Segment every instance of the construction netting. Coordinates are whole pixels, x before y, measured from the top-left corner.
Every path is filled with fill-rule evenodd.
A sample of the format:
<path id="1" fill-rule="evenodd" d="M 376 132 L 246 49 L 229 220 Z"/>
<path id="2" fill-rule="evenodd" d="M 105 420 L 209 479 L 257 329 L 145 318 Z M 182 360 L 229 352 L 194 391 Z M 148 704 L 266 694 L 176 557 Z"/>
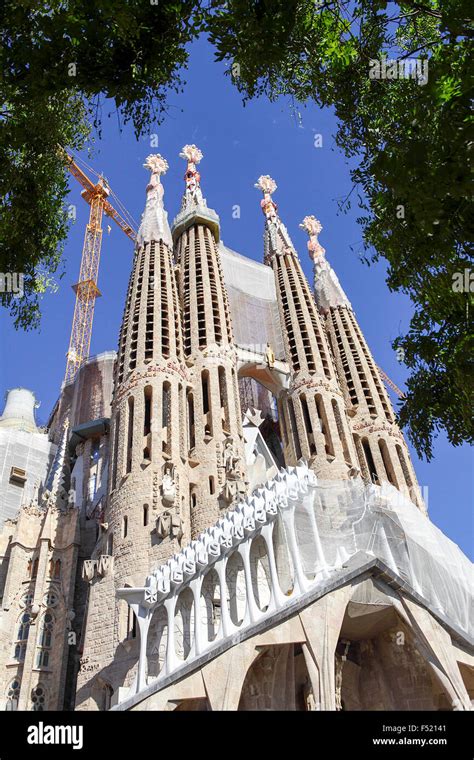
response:
<path id="1" fill-rule="evenodd" d="M 410 502 L 391 485 L 373 486 L 356 479 L 345 481 L 321 481 L 305 495 L 300 494 L 295 502 L 295 530 L 304 572 L 308 578 L 326 577 L 329 569 L 346 564 L 359 552 L 378 558 L 428 603 L 431 609 L 456 629 L 472 638 L 473 565 L 456 544 L 447 537 Z M 284 518 L 279 525 L 283 533 L 288 529 Z"/>
<path id="2" fill-rule="evenodd" d="M 276 359 L 285 360 L 284 347 L 278 309 L 273 270 L 269 267 L 252 260 L 221 246 L 221 259 L 226 289 L 228 294 L 235 342 L 241 348 L 260 354 L 265 354 L 267 342 L 272 346 Z"/>

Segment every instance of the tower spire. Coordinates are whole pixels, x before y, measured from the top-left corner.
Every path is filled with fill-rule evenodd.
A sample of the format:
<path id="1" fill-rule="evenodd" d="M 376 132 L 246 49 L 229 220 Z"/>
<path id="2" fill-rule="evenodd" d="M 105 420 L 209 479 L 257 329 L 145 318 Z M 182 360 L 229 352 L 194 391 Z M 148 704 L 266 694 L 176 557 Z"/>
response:
<path id="1" fill-rule="evenodd" d="M 197 167 L 203 157 L 203 153 L 195 144 L 190 145 L 185 145 L 179 155 L 182 158 L 187 161 L 187 168 L 184 176 L 185 182 L 185 190 L 182 200 L 181 210 L 188 209 L 198 206 L 207 206 L 206 201 L 203 197 L 200 185 L 200 174 Z"/>
<path id="2" fill-rule="evenodd" d="M 219 218 L 216 212 L 207 206 L 207 200 L 203 197 L 200 182 L 200 174 L 197 167 L 203 157 L 203 153 L 195 144 L 185 145 L 179 155 L 188 163 L 184 177 L 185 188 L 182 198 L 180 211 L 173 221 L 172 234 L 175 242 L 179 239 L 180 235 L 191 226 L 195 224 L 202 224 L 210 229 L 217 244 L 220 236 Z"/>
<path id="3" fill-rule="evenodd" d="M 263 192 L 263 198 L 260 203 L 262 211 L 265 217 L 264 246 L 264 260 L 267 264 L 275 253 L 290 253 L 297 255 L 289 234 L 285 226 L 279 217 L 277 204 L 273 200 L 272 195 L 277 188 L 276 182 L 268 175 L 261 175 L 254 186 Z"/>
<path id="4" fill-rule="evenodd" d="M 166 212 L 163 203 L 164 189 L 161 183 L 161 175 L 166 173 L 168 166 L 168 162 L 159 154 L 151 154 L 147 158 L 143 166 L 151 170 L 151 177 L 146 189 L 147 196 L 145 209 L 142 215 L 141 221 L 137 237 L 137 247 L 141 247 L 147 242 L 164 240 L 162 241 L 172 248 L 172 240 Z"/>
<path id="5" fill-rule="evenodd" d="M 326 334 L 317 307 L 294 246 L 286 228 L 279 217 L 272 195 L 276 188 L 276 182 L 267 175 L 262 175 L 255 186 L 264 193 L 261 206 L 265 219 L 264 246 L 264 262 L 273 268 L 281 323 L 284 337 L 286 358 L 290 368 L 289 388 L 279 397 L 279 409 L 286 428 L 290 433 L 285 444 L 285 462 L 295 463 L 303 457 L 321 478 L 336 479 L 346 477 L 355 455 L 352 447 L 341 394 Z"/>
<path id="6" fill-rule="evenodd" d="M 313 214 L 305 217 L 299 226 L 309 234 L 308 248 L 309 254 L 314 264 L 314 294 L 319 308 L 322 312 L 327 313 L 331 307 L 344 306 L 350 309 L 351 305 L 340 283 L 336 274 L 327 260 L 324 249 L 319 242 L 318 237 L 323 228 L 320 222 Z"/>
<path id="7" fill-rule="evenodd" d="M 329 339 L 345 398 L 351 432 L 357 455 L 358 468 L 365 479 L 378 483 L 387 481 L 403 492 L 424 511 L 424 506 L 406 443 L 396 423 L 395 415 L 378 369 L 358 323 L 351 305 L 344 292 L 335 273 L 326 258 L 324 248 L 319 244 L 318 236 L 322 229 L 320 222 L 312 215 L 305 217 L 299 226 L 309 234 L 308 251 L 314 263 L 314 296 Z"/>

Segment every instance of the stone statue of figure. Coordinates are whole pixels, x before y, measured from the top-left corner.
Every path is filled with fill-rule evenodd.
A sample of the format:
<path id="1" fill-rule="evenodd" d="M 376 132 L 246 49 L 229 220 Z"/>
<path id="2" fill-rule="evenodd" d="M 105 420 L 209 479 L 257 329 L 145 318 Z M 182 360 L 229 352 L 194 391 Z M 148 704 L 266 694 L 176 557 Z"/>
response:
<path id="1" fill-rule="evenodd" d="M 224 444 L 223 459 L 226 475 L 229 478 L 234 479 L 239 476 L 238 463 L 240 460 L 240 456 L 236 452 L 234 448 L 233 439 L 231 438 L 227 438 Z"/>
<path id="2" fill-rule="evenodd" d="M 166 463 L 162 480 L 162 492 L 163 502 L 168 506 L 173 506 L 176 498 L 176 485 L 174 477 L 174 466 L 170 463 Z"/>
<path id="3" fill-rule="evenodd" d="M 312 685 L 308 676 L 304 685 L 304 697 L 307 711 L 318 711 L 318 706 L 314 696 Z"/>
<path id="4" fill-rule="evenodd" d="M 167 509 L 158 516 L 156 524 L 156 532 L 159 537 L 163 539 L 169 536 L 171 532 L 171 514 Z"/>
<path id="5" fill-rule="evenodd" d="M 180 516 L 172 513 L 167 509 L 158 516 L 156 524 L 156 532 L 159 537 L 163 539 L 169 537 L 176 538 L 180 541 L 183 536 L 183 522 Z"/>
<path id="6" fill-rule="evenodd" d="M 275 360 L 275 355 L 273 350 L 269 342 L 267 342 L 265 354 L 265 358 L 268 366 L 271 370 L 274 366 Z"/>

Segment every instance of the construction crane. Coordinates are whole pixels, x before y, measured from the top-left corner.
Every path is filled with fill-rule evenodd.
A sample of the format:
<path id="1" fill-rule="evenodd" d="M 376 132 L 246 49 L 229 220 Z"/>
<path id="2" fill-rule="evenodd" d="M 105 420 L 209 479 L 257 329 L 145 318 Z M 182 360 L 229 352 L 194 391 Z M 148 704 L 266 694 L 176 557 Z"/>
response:
<path id="1" fill-rule="evenodd" d="M 401 399 L 405 398 L 405 395 L 398 387 L 388 376 L 381 368 L 380 366 L 376 366 L 385 384 L 389 386 L 395 393 Z"/>
<path id="2" fill-rule="evenodd" d="M 84 188 L 81 195 L 90 206 L 89 222 L 86 227 L 78 282 L 72 287 L 76 294 L 75 306 L 64 381 L 65 385 L 73 381 L 79 368 L 89 356 L 95 301 L 101 294 L 98 287 L 98 276 L 102 237 L 102 217 L 104 213 L 112 219 L 133 242 L 137 239 L 134 221 L 109 187 L 106 179 L 88 167 L 89 171 L 96 173 L 99 181 L 93 182 L 78 165 L 72 156 L 63 149 L 59 148 L 69 171 Z M 110 194 L 121 209 L 121 214 L 108 199 Z"/>

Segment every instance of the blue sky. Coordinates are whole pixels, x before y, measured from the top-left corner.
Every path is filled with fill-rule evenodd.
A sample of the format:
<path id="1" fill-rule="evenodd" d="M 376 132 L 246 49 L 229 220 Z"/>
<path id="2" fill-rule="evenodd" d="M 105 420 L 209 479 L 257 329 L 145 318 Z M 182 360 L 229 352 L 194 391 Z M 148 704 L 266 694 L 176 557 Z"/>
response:
<path id="1" fill-rule="evenodd" d="M 185 163 L 177 156 L 185 143 L 196 143 L 205 154 L 200 166 L 202 188 L 209 205 L 217 211 L 221 220 L 221 236 L 226 245 L 252 258 L 262 261 L 263 217 L 259 205 L 261 195 L 253 186 L 260 174 L 270 174 L 279 185 L 274 198 L 299 254 L 308 277 L 312 283 L 312 268 L 306 249 L 307 235 L 297 227 L 306 214 L 316 214 L 324 228 L 319 238 L 347 293 L 376 361 L 402 389 L 407 372 L 391 348 L 391 341 L 408 327 L 411 311 L 409 298 L 388 291 L 383 262 L 369 267 L 361 262 L 356 252 L 361 250 L 361 230 L 356 221 L 359 212 L 356 205 L 346 214 L 339 214 L 337 200 L 344 198 L 351 189 L 350 166 L 334 144 L 335 120 L 330 111 L 311 106 L 301 109 L 301 119 L 295 117 L 286 99 L 272 105 L 262 98 L 243 107 L 241 97 L 224 74 L 224 66 L 212 63 L 212 50 L 202 40 L 193 46 L 185 91 L 178 96 L 170 95 L 170 108 L 164 123 L 137 141 L 130 127 L 119 131 L 116 114 L 105 107 L 102 139 L 95 142 L 93 157 L 81 156 L 97 171 L 102 171 L 129 212 L 138 220 L 143 210 L 148 172 L 141 167 L 148 153 L 161 152 L 171 165 L 163 180 L 170 223 L 179 209 Z M 70 203 L 77 207 L 77 219 L 70 231 L 65 252 L 65 271 L 57 293 L 44 296 L 42 304 L 43 318 L 40 332 L 17 333 L 6 313 L 1 313 L 0 356 L 0 393 L 17 386 L 32 388 L 41 404 L 37 416 L 43 425 L 58 395 L 64 373 L 74 302 L 71 286 L 77 280 L 88 207 L 80 196 L 80 186 L 71 178 Z M 434 459 L 428 465 L 411 452 L 421 487 L 428 487 L 430 518 L 472 558 L 474 539 L 472 508 L 474 493 L 472 455 L 468 446 L 453 448 L 441 434 L 436 441 Z M 99 284 L 103 296 L 96 301 L 91 354 L 116 348 L 132 257 L 132 243 L 113 222 L 105 218 Z M 232 215 L 234 205 L 240 206 L 240 219 Z M 158 148 L 152 144 L 158 135 Z"/>

